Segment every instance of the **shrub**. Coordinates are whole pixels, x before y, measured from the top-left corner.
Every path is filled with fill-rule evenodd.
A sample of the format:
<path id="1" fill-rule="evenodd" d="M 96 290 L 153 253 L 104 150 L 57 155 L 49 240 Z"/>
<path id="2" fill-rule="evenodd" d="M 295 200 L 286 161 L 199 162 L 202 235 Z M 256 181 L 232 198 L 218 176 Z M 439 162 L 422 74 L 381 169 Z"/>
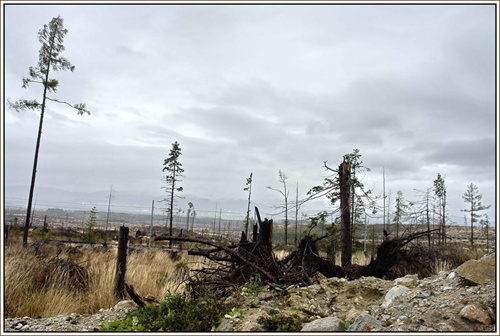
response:
<path id="1" fill-rule="evenodd" d="M 230 307 L 222 300 L 212 293 L 206 292 L 192 295 L 194 293 L 182 293 L 168 294 L 163 302 L 159 305 L 150 305 L 133 310 L 124 320 L 117 320 L 110 323 L 104 322 L 101 331 L 145 331 L 162 332 L 185 331 L 197 332 L 210 331 L 217 327 L 220 323 L 225 313 L 230 311 Z"/>
<path id="2" fill-rule="evenodd" d="M 300 331 L 302 328 L 302 321 L 301 317 L 296 314 L 289 315 L 279 314 L 277 310 L 272 310 L 270 313 L 270 317 L 263 320 L 262 324 L 266 331 L 279 332 L 289 332 Z"/>

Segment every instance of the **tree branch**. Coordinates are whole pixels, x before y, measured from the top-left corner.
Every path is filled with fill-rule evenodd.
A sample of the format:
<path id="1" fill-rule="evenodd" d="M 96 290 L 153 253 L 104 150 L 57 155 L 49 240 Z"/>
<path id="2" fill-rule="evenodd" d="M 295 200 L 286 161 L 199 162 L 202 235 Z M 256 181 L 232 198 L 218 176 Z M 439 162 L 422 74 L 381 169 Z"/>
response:
<path id="1" fill-rule="evenodd" d="M 189 242 L 200 243 L 212 246 L 224 251 L 233 257 L 250 266 L 258 271 L 267 277 L 270 281 L 275 282 L 277 281 L 275 277 L 265 270 L 259 266 L 251 262 L 247 259 L 238 253 L 232 250 L 228 247 L 217 243 L 212 241 L 201 239 L 185 237 L 160 236 L 159 236 L 155 238 L 155 241 L 160 241 L 164 240 L 175 241 Z"/>

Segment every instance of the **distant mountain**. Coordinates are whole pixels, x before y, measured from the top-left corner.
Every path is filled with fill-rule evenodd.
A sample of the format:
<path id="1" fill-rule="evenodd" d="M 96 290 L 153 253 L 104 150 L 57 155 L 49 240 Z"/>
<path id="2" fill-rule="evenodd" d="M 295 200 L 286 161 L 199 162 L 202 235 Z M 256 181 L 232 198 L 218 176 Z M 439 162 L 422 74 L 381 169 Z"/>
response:
<path id="1" fill-rule="evenodd" d="M 34 205 L 37 209 L 57 208 L 71 210 L 86 210 L 96 206 L 99 212 L 107 210 L 110 190 L 104 190 L 96 192 L 77 192 L 69 191 L 48 187 L 37 187 L 35 192 Z M 236 200 L 222 199 L 214 200 L 200 197 L 193 195 L 182 195 L 183 198 L 176 198 L 175 210 L 179 210 L 184 211 L 188 209 L 188 202 L 193 203 L 195 209 L 199 215 L 218 212 L 222 209 L 223 214 L 231 213 L 236 217 L 245 217 L 247 209 L 247 200 Z M 165 195 L 159 195 L 133 194 L 116 191 L 111 201 L 111 207 L 113 212 L 150 212 L 152 201 L 155 200 L 155 209 L 167 209 L 166 202 L 161 202 L 165 197 Z M 4 191 L 5 193 L 5 206 L 26 208 L 29 190 L 29 186 L 6 186 Z M 265 216 L 269 217 L 277 211 L 270 206 L 263 204 L 252 202 L 251 209 L 253 214 L 253 207 L 257 206 L 264 217 Z"/>

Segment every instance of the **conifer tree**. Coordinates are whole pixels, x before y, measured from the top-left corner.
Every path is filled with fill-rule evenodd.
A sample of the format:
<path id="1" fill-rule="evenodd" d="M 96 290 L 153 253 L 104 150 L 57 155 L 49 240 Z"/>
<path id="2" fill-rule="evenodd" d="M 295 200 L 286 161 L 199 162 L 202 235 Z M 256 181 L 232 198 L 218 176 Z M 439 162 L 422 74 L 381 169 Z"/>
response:
<path id="1" fill-rule="evenodd" d="M 169 235 L 172 236 L 173 232 L 173 211 L 175 192 L 183 192 L 183 187 L 176 186 L 179 182 L 183 181 L 180 178 L 185 176 L 181 174 L 185 171 L 183 170 L 182 164 L 179 160 L 180 155 L 182 155 L 180 146 L 177 141 L 173 143 L 169 155 L 169 157 L 164 160 L 163 172 L 167 172 L 167 175 L 165 177 L 165 182 L 166 186 L 162 187 L 167 191 L 168 199 L 164 199 L 170 203 L 168 210 L 169 214 Z M 172 245 L 172 241 L 170 241 L 169 246 L 171 249 Z"/>
<path id="2" fill-rule="evenodd" d="M 439 212 L 440 218 L 440 224 L 439 229 L 441 239 L 440 240 L 442 246 L 446 247 L 446 187 L 444 179 L 439 172 L 437 178 L 434 182 L 434 192 L 438 199 Z"/>
<path id="3" fill-rule="evenodd" d="M 467 190 L 462 197 L 466 203 L 470 204 L 470 209 L 463 209 L 462 211 L 471 213 L 470 214 L 471 235 L 470 240 L 472 246 L 474 243 L 474 223 L 478 221 L 478 219 L 483 215 L 479 215 L 478 212 L 488 209 L 492 205 L 485 206 L 481 204 L 482 198 L 482 194 L 479 194 L 478 188 L 475 184 L 471 183 L 471 184 L 467 186 Z"/>
<path id="4" fill-rule="evenodd" d="M 47 100 L 67 105 L 77 110 L 78 115 L 90 114 L 84 103 L 73 104 L 50 97 L 48 93 L 55 93 L 59 84 L 59 80 L 49 77 L 51 71 L 64 71 L 69 70 L 73 72 L 75 68 L 65 57 L 61 56 L 61 52 L 65 49 L 63 44 L 64 38 L 68 31 L 63 26 L 63 19 L 59 16 L 54 18 L 38 32 L 38 39 L 42 46 L 39 52 L 39 58 L 38 67 L 29 67 L 29 77 L 23 77 L 23 88 L 28 87 L 30 83 L 41 84 L 43 87 L 43 94 L 41 103 L 34 99 L 26 99 L 22 98 L 13 103 L 8 101 L 9 106 L 17 111 L 26 110 L 33 110 L 40 111 L 40 117 L 37 140 L 36 144 L 30 189 L 23 240 L 23 246 L 27 246 L 28 234 L 31 218 L 31 212 L 37 168 L 42 129 Z"/>

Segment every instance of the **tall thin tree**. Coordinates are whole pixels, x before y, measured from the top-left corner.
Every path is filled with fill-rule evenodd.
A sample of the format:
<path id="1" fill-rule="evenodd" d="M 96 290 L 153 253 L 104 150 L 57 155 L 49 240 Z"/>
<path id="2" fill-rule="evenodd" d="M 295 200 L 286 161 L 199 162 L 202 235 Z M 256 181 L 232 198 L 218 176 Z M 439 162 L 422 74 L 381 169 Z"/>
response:
<path id="1" fill-rule="evenodd" d="M 279 207 L 284 209 L 285 219 L 285 245 L 289 244 L 288 243 L 287 236 L 288 238 L 288 204 L 289 190 L 287 190 L 287 184 L 288 176 L 280 169 L 278 173 L 279 181 L 283 186 L 283 190 L 275 188 L 273 188 L 269 186 L 267 188 L 278 192 L 283 196 L 284 200 L 284 205 L 280 206 Z"/>
<path id="2" fill-rule="evenodd" d="M 107 232 L 108 230 L 110 217 L 111 211 L 111 199 L 115 196 L 111 193 L 113 192 L 112 184 L 110 187 L 110 191 L 108 203 L 108 209 L 107 213 L 106 224 L 105 231 Z"/>
<path id="3" fill-rule="evenodd" d="M 467 190 L 462 197 L 464 201 L 470 204 L 470 208 L 462 210 L 462 211 L 470 213 L 471 237 L 470 236 L 471 245 L 475 244 L 474 243 L 474 223 L 482 216 L 477 213 L 488 209 L 492 205 L 485 206 L 481 204 L 482 198 L 482 194 L 479 194 L 478 188 L 475 184 L 471 183 L 471 184 L 467 186 Z"/>
<path id="4" fill-rule="evenodd" d="M 169 235 L 172 236 L 173 232 L 173 212 L 175 192 L 179 192 L 183 191 L 183 187 L 176 187 L 177 184 L 182 181 L 180 178 L 185 176 L 181 174 L 185 171 L 183 170 L 182 164 L 179 160 L 180 155 L 182 155 L 180 146 L 176 140 L 172 145 L 168 158 L 164 160 L 163 172 L 167 172 L 167 175 L 165 177 L 165 182 L 166 186 L 164 188 L 167 192 L 169 199 L 167 199 L 170 205 L 168 210 L 169 212 Z M 170 239 L 169 243 L 169 247 L 172 248 L 172 242 Z"/>
<path id="5" fill-rule="evenodd" d="M 190 215 L 193 211 L 194 210 L 194 206 L 192 202 L 188 202 L 187 216 L 186 229 L 186 234 L 188 233 L 190 225 L 189 218 L 190 220 Z"/>
<path id="6" fill-rule="evenodd" d="M 400 225 L 402 225 L 403 221 L 403 216 L 407 214 L 406 213 L 409 208 L 409 207 L 404 198 L 402 191 L 398 191 L 397 196 L 395 200 L 395 205 L 394 222 L 396 225 L 396 238 L 399 238 L 399 233 Z"/>
<path id="7" fill-rule="evenodd" d="M 440 240 L 442 246 L 446 248 L 446 187 L 444 177 L 443 178 L 439 172 L 435 181 L 434 179 L 434 192 L 438 199 L 439 212 L 440 218 L 440 224 L 439 229 L 441 239 Z"/>
<path id="8" fill-rule="evenodd" d="M 244 191 L 248 191 L 248 203 L 246 216 L 245 225 L 245 234 L 247 238 L 248 236 L 248 232 L 250 217 L 249 218 L 250 214 L 251 194 L 251 190 L 253 178 L 253 173 L 251 173 L 249 177 L 246 180 L 246 186 L 244 189 Z"/>
<path id="9" fill-rule="evenodd" d="M 40 117 L 31 181 L 23 240 L 23 246 L 27 245 L 32 203 L 34 191 L 39 153 L 43 122 L 47 100 L 68 105 L 76 110 L 79 115 L 91 113 L 86 109 L 86 104 L 81 103 L 73 105 L 69 103 L 50 97 L 48 93 L 55 93 L 59 84 L 58 79 L 49 78 L 51 70 L 55 72 L 69 70 L 73 72 L 75 68 L 65 57 L 61 56 L 61 52 L 65 49 L 63 44 L 64 38 L 68 31 L 63 26 L 63 19 L 59 16 L 54 18 L 38 32 L 38 39 L 42 46 L 39 52 L 39 58 L 38 67 L 29 67 L 29 77 L 24 77 L 22 87 L 25 88 L 31 83 L 41 84 L 43 88 L 42 102 L 40 104 L 36 99 L 30 100 L 22 98 L 14 103 L 8 101 L 9 106 L 17 111 L 28 109 L 40 111 Z"/>

